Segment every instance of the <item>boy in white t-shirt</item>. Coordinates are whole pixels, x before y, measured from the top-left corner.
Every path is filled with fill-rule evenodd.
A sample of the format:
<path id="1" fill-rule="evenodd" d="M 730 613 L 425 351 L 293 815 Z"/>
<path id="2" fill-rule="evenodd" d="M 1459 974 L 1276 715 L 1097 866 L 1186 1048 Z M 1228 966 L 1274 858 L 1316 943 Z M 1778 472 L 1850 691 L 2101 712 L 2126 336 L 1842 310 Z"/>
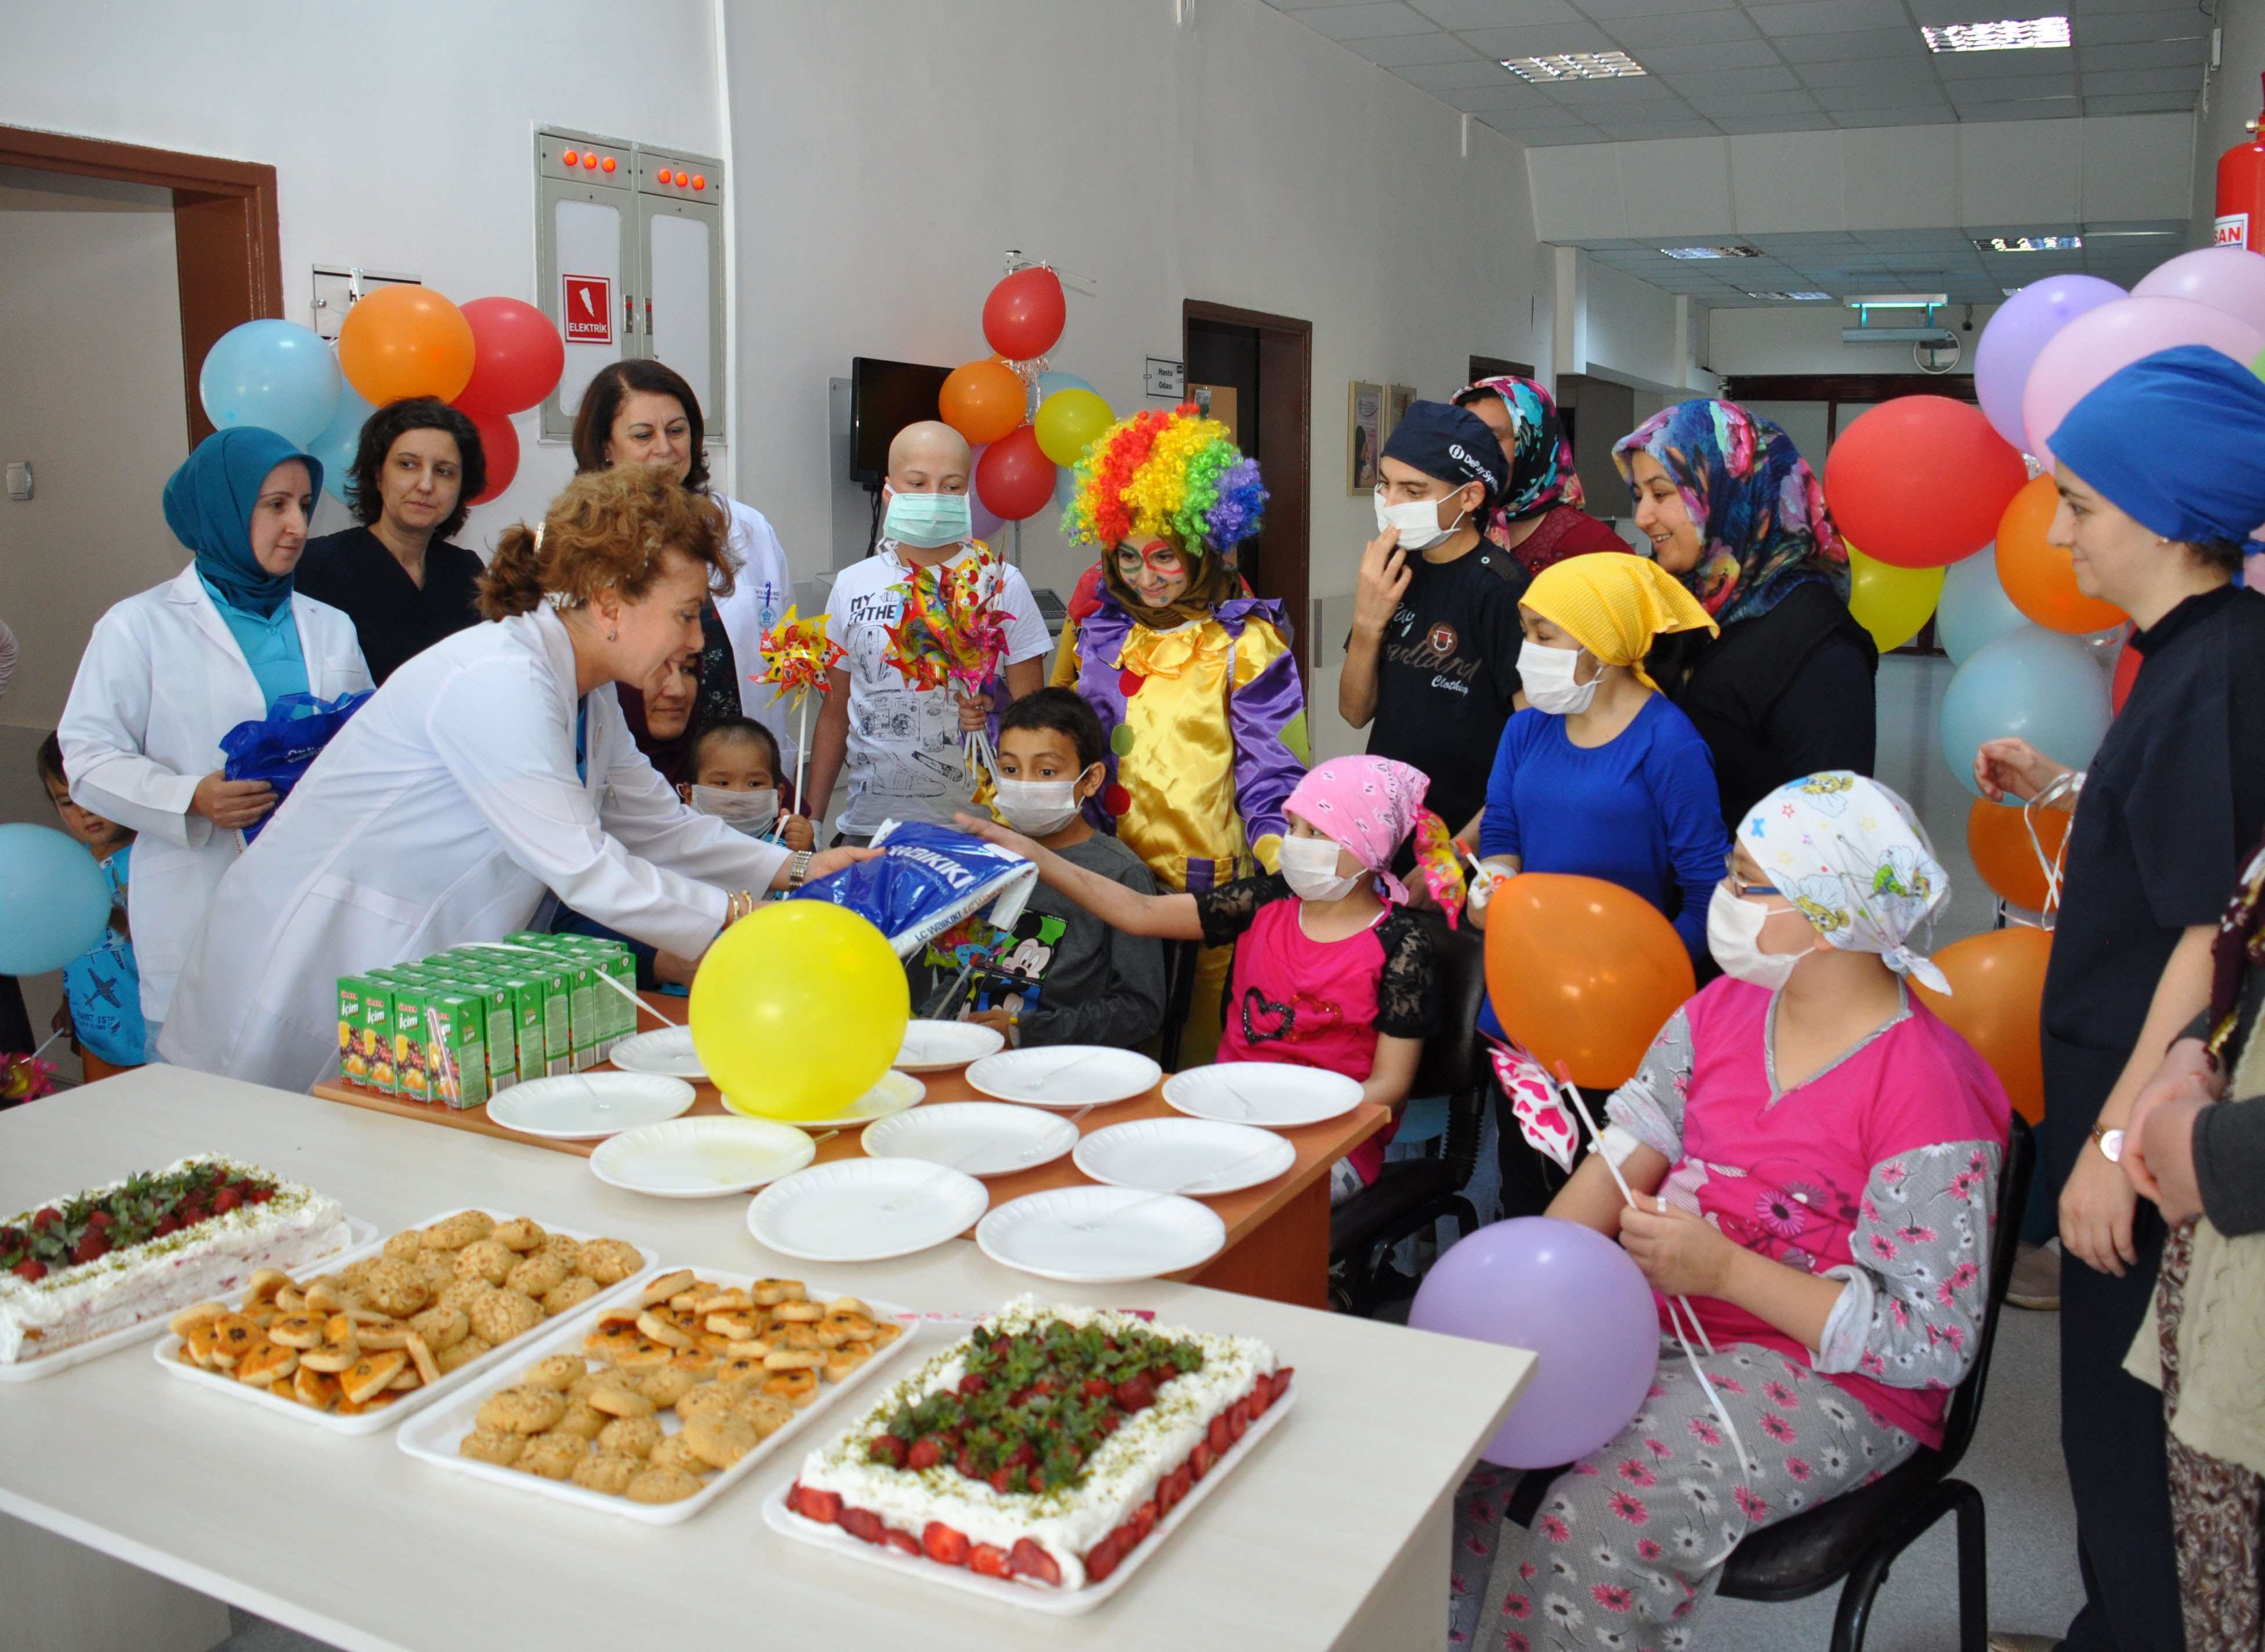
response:
<path id="1" fill-rule="evenodd" d="M 823 821 L 846 764 L 849 796 L 837 825 L 841 840 L 862 845 L 886 819 L 915 819 L 946 825 L 971 805 L 978 777 L 962 753 L 965 731 L 984 726 L 992 708 L 987 696 L 966 699 L 951 688 L 917 688 L 889 661 L 889 630 L 901 618 L 905 587 L 915 572 L 988 553 L 972 535 L 968 495 L 972 455 L 966 441 L 946 424 L 922 420 L 899 432 L 890 448 L 883 529 L 875 554 L 838 575 L 828 606 L 829 637 L 844 649 L 846 668 L 834 667 L 813 739 L 808 791 L 812 818 Z M 994 603 L 1008 637 L 1002 673 L 1008 700 L 1039 689 L 1052 637 L 1020 570 L 996 561 Z"/>

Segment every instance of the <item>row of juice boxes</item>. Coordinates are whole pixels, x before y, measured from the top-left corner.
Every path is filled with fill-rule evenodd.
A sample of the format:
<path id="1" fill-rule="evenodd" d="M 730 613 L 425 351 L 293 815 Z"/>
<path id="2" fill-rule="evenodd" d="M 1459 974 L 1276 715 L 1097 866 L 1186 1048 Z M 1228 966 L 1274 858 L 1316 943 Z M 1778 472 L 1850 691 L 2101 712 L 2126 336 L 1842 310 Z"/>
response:
<path id="1" fill-rule="evenodd" d="M 631 999 L 600 982 L 601 973 L 633 993 L 637 983 L 634 957 L 622 942 L 578 935 L 519 932 L 497 943 L 469 943 L 408 964 L 388 966 L 339 979 L 337 985 L 339 1052 L 346 1081 L 408 1100 L 473 1109 L 518 1081 L 589 1070 L 636 1031 L 637 1009 Z"/>

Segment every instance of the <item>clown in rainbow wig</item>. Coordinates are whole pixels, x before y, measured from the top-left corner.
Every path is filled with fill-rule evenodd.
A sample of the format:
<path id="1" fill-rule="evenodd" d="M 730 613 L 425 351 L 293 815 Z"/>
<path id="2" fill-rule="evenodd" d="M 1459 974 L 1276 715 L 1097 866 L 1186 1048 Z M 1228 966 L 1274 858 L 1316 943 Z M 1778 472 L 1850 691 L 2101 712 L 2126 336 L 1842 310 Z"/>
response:
<path id="1" fill-rule="evenodd" d="M 1278 869 L 1285 802 L 1308 763 L 1304 701 L 1281 605 L 1247 594 L 1234 566 L 1234 549 L 1257 531 L 1266 496 L 1256 462 L 1238 452 L 1224 426 L 1184 404 L 1169 413 L 1150 409 L 1112 426 L 1076 466 L 1076 493 L 1062 525 L 1067 538 L 1100 547 L 1104 578 L 1097 605 L 1080 623 L 1060 672 L 1096 710 L 1109 737 L 1108 778 L 1098 802 L 1101 821 L 1136 852 L 1166 890 L 1201 892 L 1249 873 L 1254 857 L 1269 872 Z M 1204 955 L 1180 1051 L 1183 1062 L 1208 1062 L 1220 1036 L 1219 1000 L 1230 957 L 1224 947 Z"/>

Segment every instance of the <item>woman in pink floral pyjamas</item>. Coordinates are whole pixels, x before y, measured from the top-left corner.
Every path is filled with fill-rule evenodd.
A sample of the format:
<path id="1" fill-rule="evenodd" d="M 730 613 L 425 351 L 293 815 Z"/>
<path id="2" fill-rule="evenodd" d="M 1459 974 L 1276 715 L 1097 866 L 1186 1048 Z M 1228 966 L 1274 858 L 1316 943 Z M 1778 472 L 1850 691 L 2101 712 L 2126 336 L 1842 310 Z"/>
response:
<path id="1" fill-rule="evenodd" d="M 1948 1392 L 1966 1375 L 1985 1315 L 1991 1227 L 2009 1124 L 2008 1101 L 1990 1067 L 1908 992 L 1905 975 L 1947 992 L 1941 972 L 1905 939 L 1948 899 L 1947 877 L 1903 800 L 1869 779 L 1832 770 L 1780 787 L 1749 812 L 1709 910 L 1709 945 L 1726 974 L 1685 1003 L 1662 1029 L 1635 1077 L 1612 1097 L 1603 1145 L 1639 1198 L 1629 1209 L 1596 1154 L 1584 1162 L 1548 1212 L 1617 1236 L 1662 1297 L 1662 1363 L 1642 1409 L 1613 1441 L 1562 1473 L 1527 1529 L 1504 1522 L 1518 1472 L 1480 1466 L 1458 1498 L 1448 1645 L 1532 1652 L 1687 1648 L 1725 1557 L 1744 1534 L 1876 1478 L 1922 1445 L 1939 1445 Z M 1686 1294 L 1715 1351 L 1699 1356 L 1745 1449 L 1744 1463 L 1669 1328 L 1668 1298 Z"/>

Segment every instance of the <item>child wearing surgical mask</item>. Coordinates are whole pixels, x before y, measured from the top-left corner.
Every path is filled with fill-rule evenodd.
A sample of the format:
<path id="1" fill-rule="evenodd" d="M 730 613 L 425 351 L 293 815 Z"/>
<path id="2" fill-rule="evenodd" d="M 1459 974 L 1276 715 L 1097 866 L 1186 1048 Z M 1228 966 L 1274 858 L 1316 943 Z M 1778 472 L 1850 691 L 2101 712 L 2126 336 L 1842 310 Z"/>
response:
<path id="1" fill-rule="evenodd" d="M 1395 1118 L 1332 1168 L 1333 1203 L 1374 1180 L 1413 1080 L 1425 1039 L 1437 1029 L 1431 933 L 1406 907 L 1408 889 L 1389 870 L 1395 852 L 1424 817 L 1425 777 L 1405 765 L 1364 755 L 1326 761 L 1302 777 L 1287 799 L 1279 870 L 1191 892 L 1141 896 L 1012 831 L 963 818 L 962 826 L 1034 860 L 1043 881 L 1115 927 L 1133 934 L 1234 947 L 1220 1060 L 1280 1063 L 1335 1071 L 1361 1083 L 1364 1100 L 1388 1109 Z"/>
<path id="2" fill-rule="evenodd" d="M 761 724 L 743 717 L 728 717 L 703 726 L 694 748 L 690 781 L 680 783 L 680 793 L 694 811 L 720 819 L 749 837 L 775 837 L 790 849 L 805 850 L 814 847 L 814 829 L 810 819 L 783 806 L 782 755 L 775 736 Z"/>
<path id="3" fill-rule="evenodd" d="M 1016 1046 L 1076 1044 L 1136 1048 L 1156 1037 L 1165 1009 L 1163 949 L 1158 940 L 1111 927 L 1066 895 L 1041 884 L 1009 931 L 994 928 L 980 915 L 936 940 L 914 968 L 915 1002 L 929 1003 L 940 982 L 949 986 L 970 964 L 962 1018 L 995 1028 Z M 1144 898 L 1156 893 L 1156 882 L 1136 855 L 1115 838 L 1095 830 L 1083 811 L 1102 790 L 1105 742 L 1097 717 L 1075 693 L 1051 687 L 1015 702 L 1001 717 L 993 810 L 1006 826 L 1081 870 Z"/>

